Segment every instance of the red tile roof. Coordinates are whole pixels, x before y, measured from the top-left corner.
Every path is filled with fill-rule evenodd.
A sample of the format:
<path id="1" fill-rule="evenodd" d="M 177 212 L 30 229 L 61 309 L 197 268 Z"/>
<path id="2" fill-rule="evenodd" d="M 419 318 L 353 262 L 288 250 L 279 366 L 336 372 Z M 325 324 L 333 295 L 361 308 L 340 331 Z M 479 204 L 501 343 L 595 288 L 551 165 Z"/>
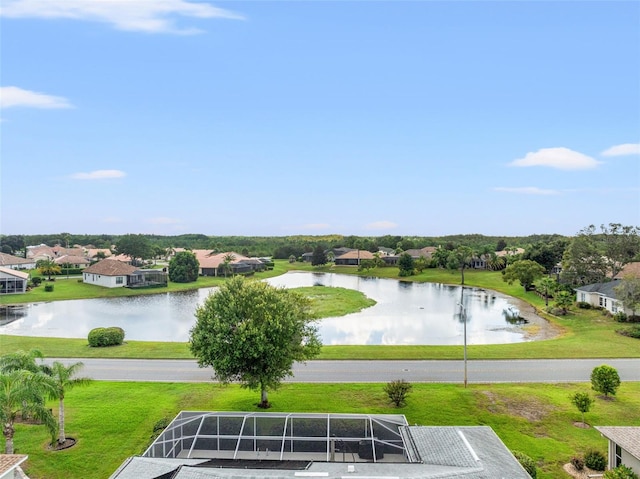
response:
<path id="1" fill-rule="evenodd" d="M 98 274 L 108 276 L 120 276 L 133 274 L 137 269 L 137 268 L 117 260 L 109 259 L 105 259 L 90 266 L 83 270 L 84 273 Z"/>

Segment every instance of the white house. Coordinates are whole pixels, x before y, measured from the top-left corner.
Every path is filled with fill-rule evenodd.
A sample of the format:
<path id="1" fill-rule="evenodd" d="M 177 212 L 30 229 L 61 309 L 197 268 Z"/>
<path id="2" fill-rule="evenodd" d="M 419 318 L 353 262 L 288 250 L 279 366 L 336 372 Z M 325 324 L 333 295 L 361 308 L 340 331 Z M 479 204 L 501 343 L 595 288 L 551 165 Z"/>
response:
<path id="1" fill-rule="evenodd" d="M 0 253 L 0 266 L 12 269 L 33 269 L 37 266 L 35 260 L 23 258 L 16 256 L 4 253 Z"/>
<path id="2" fill-rule="evenodd" d="M 24 272 L 1 266 L 0 267 L 0 294 L 18 294 L 26 292 L 27 285 L 29 278 L 29 274 Z"/>
<path id="3" fill-rule="evenodd" d="M 608 446 L 608 468 L 611 469 L 623 464 L 633 470 L 636 474 L 640 474 L 640 427 L 620 426 L 596 426 L 595 429 L 599 431 L 609 441 Z"/>
<path id="4" fill-rule="evenodd" d="M 391 415 L 296 413 L 218 412 L 182 411 L 141 456 L 130 457 L 111 475 L 110 479 L 155 479 L 163 477 L 177 479 L 300 479 L 304 478 L 345 479 L 417 479 L 488 479 L 531 479 L 528 474 L 489 426 L 410 426 L 403 415 Z"/>
<path id="5" fill-rule="evenodd" d="M 618 280 L 601 283 L 596 283 L 575 288 L 576 294 L 576 301 L 588 303 L 592 306 L 597 307 L 601 307 L 607 310 L 613 314 L 620 312 L 624 312 L 627 314 L 632 314 L 632 311 L 625 311 L 622 302 L 616 299 L 616 294 L 614 288 L 621 284 Z"/>
<path id="6" fill-rule="evenodd" d="M 88 267 L 83 270 L 83 282 L 110 288 L 127 286 L 128 282 L 128 276 L 134 274 L 137 268 L 119 261 L 111 259 L 105 259 Z"/>

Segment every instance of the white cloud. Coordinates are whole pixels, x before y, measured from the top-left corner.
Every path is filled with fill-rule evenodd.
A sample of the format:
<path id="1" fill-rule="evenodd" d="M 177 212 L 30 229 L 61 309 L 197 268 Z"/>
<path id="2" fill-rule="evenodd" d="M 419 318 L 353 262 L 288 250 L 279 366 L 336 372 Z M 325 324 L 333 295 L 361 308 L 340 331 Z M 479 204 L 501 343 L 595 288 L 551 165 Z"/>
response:
<path id="1" fill-rule="evenodd" d="M 574 170 L 595 168 L 600 162 L 590 157 L 578 152 L 562 147 L 548 148 L 541 149 L 536 152 L 528 152 L 524 158 L 517 159 L 510 163 L 509 166 L 524 167 L 539 166 L 543 166 L 565 170 Z"/>
<path id="2" fill-rule="evenodd" d="M 383 230 L 396 228 L 398 226 L 396 223 L 389 221 L 376 221 L 378 222 L 373 222 L 366 225 L 365 227 L 368 229 Z"/>
<path id="3" fill-rule="evenodd" d="M 328 229 L 332 226 L 331 225 L 327 223 L 316 223 L 312 224 L 307 224 L 303 226 L 303 229 L 314 230 L 324 230 Z"/>
<path id="4" fill-rule="evenodd" d="M 126 173 L 122 171 L 118 170 L 97 170 L 89 173 L 82 172 L 71 175 L 71 179 L 84 180 L 94 180 L 109 179 L 125 177 Z"/>
<path id="5" fill-rule="evenodd" d="M 636 155 L 640 154 L 640 143 L 629 143 L 625 144 L 617 145 L 609 148 L 601 153 L 602 156 L 615 156 L 632 155 Z"/>
<path id="6" fill-rule="evenodd" d="M 242 19 L 243 17 L 227 10 L 217 8 L 207 3 L 197 3 L 186 0 L 5 0 L 0 15 L 11 18 L 40 18 L 53 19 L 60 18 L 104 22 L 112 25 L 117 29 L 129 31 L 139 31 L 149 33 L 171 33 L 188 34 L 199 33 L 199 29 L 189 28 L 180 28 L 175 25 L 177 16 L 206 19 L 213 18 Z"/>
<path id="7" fill-rule="evenodd" d="M 65 108 L 71 108 L 73 107 L 66 98 L 54 96 L 27 90 L 13 86 L 0 87 L 0 108 L 21 107 L 27 107 L 48 109 Z"/>
<path id="8" fill-rule="evenodd" d="M 155 218 L 151 218 L 147 220 L 147 223 L 160 225 L 164 225 L 177 224 L 181 223 L 181 220 L 173 218 L 165 217 L 157 217 Z"/>
<path id="9" fill-rule="evenodd" d="M 557 190 L 543 189 L 536 187 L 495 187 L 494 190 L 495 191 L 510 193 L 522 194 L 533 195 L 556 195 L 561 193 Z"/>

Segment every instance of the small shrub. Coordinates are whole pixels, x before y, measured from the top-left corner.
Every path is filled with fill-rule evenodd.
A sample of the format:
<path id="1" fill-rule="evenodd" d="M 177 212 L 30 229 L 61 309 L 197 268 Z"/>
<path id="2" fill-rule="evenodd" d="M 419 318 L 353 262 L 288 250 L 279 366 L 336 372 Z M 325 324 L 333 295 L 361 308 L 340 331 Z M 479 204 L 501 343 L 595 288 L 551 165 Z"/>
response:
<path id="1" fill-rule="evenodd" d="M 577 392 L 570 396 L 571 403 L 582 413 L 582 423 L 584 423 L 584 414 L 588 412 L 591 408 L 594 402 L 594 400 L 588 393 L 584 392 Z"/>
<path id="2" fill-rule="evenodd" d="M 616 330 L 616 332 L 622 335 L 633 338 L 638 339 L 640 339 L 640 326 L 636 325 L 635 326 L 628 328 L 624 328 Z"/>
<path id="3" fill-rule="evenodd" d="M 577 307 L 581 309 L 591 309 L 592 307 L 591 303 L 580 301 L 578 302 L 577 303 Z"/>
<path id="4" fill-rule="evenodd" d="M 31 282 L 32 282 L 34 287 L 36 287 L 40 285 L 42 281 L 42 277 L 34 276 L 36 277 L 31 278 Z"/>
<path id="5" fill-rule="evenodd" d="M 584 469 L 585 464 L 583 459 L 579 457 L 573 457 L 570 462 L 574 467 L 576 470 L 580 471 Z"/>
<path id="6" fill-rule="evenodd" d="M 598 450 L 589 450 L 585 455 L 585 460 L 584 458 L 585 466 L 589 468 L 596 471 L 604 471 L 606 467 L 607 463 L 606 457 L 603 453 Z"/>
<path id="7" fill-rule="evenodd" d="M 47 292 L 53 292 L 54 290 L 54 285 L 52 284 L 46 284 L 44 288 L 44 291 Z"/>
<path id="8" fill-rule="evenodd" d="M 153 429 L 153 434 L 157 434 L 163 430 L 170 424 L 171 420 L 167 417 L 163 417 L 154 424 Z"/>
<path id="9" fill-rule="evenodd" d="M 124 339 L 125 333 L 123 329 L 118 327 L 110 327 L 106 328 L 95 328 L 90 331 L 88 337 L 89 346 L 94 347 L 103 347 L 121 345 Z"/>
<path id="10" fill-rule="evenodd" d="M 411 384 L 403 379 L 399 380 L 395 380 L 390 382 L 385 385 L 384 390 L 387 394 L 390 400 L 394 403 L 396 407 L 402 407 L 406 402 L 406 398 L 412 388 Z"/>
<path id="11" fill-rule="evenodd" d="M 618 312 L 613 315 L 614 320 L 618 322 L 627 322 L 627 315 L 623 312 Z"/>
<path id="12" fill-rule="evenodd" d="M 637 474 L 633 472 L 630 468 L 624 465 L 621 465 L 613 469 L 606 471 L 603 476 L 604 479 L 639 479 Z"/>
<path id="13" fill-rule="evenodd" d="M 532 458 L 522 452 L 518 451 L 511 451 L 514 456 L 525 470 L 531 477 L 533 479 L 537 479 L 537 469 L 535 463 Z"/>

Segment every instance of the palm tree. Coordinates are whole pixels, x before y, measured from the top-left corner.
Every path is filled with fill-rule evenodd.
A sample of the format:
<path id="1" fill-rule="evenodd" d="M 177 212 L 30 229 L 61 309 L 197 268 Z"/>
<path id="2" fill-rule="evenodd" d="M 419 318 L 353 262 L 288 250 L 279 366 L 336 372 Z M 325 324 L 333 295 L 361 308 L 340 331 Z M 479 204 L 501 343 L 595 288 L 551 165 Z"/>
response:
<path id="1" fill-rule="evenodd" d="M 545 299 L 545 305 L 548 309 L 549 296 L 555 292 L 558 286 L 557 282 L 553 278 L 549 276 L 545 276 L 539 280 L 537 285 L 540 290 L 541 289 Z"/>
<path id="2" fill-rule="evenodd" d="M 66 440 L 64 425 L 65 418 L 64 403 L 65 392 L 76 386 L 87 386 L 92 380 L 86 377 L 78 378 L 72 377 L 84 366 L 82 362 L 78 362 L 65 366 L 62 362 L 55 361 L 51 368 L 51 377 L 55 384 L 55 390 L 50 394 L 51 398 L 59 400 L 58 431 L 58 444 L 64 444 Z"/>
<path id="3" fill-rule="evenodd" d="M 460 269 L 461 275 L 461 285 L 464 285 L 464 271 L 473 258 L 474 254 L 473 250 L 467 246 L 458 246 L 457 248 L 450 252 L 448 259 L 448 264 L 449 268 L 454 269 Z"/>
<path id="4" fill-rule="evenodd" d="M 20 370 L 26 370 L 33 373 L 42 372 L 46 374 L 50 374 L 50 367 L 44 364 L 38 364 L 35 359 L 43 359 L 44 357 L 40 351 L 36 349 L 31 349 L 30 351 L 26 352 L 22 350 L 7 354 L 0 357 L 0 372 L 5 373 Z"/>
<path id="5" fill-rule="evenodd" d="M 57 264 L 56 264 L 54 260 L 48 258 L 44 259 L 38 261 L 36 265 L 38 270 L 40 274 L 47 275 L 50 282 L 52 274 L 59 274 L 61 271 L 61 267 Z"/>
<path id="6" fill-rule="evenodd" d="M 222 270 L 223 268 L 225 279 L 227 276 L 229 271 L 231 271 L 231 264 L 235 259 L 235 255 L 232 253 L 226 253 L 223 259 L 222 266 Z"/>
<path id="7" fill-rule="evenodd" d="M 14 453 L 13 440 L 15 433 L 14 423 L 18 415 L 26 415 L 42 422 L 50 433 L 53 442 L 57 429 L 56 422 L 50 410 L 45 407 L 44 395 L 51 394 L 54 388 L 51 378 L 42 372 L 33 372 L 26 370 L 15 370 L 0 374 L 0 420 L 3 426 L 2 432 L 5 439 L 5 453 L 10 455 Z"/>

